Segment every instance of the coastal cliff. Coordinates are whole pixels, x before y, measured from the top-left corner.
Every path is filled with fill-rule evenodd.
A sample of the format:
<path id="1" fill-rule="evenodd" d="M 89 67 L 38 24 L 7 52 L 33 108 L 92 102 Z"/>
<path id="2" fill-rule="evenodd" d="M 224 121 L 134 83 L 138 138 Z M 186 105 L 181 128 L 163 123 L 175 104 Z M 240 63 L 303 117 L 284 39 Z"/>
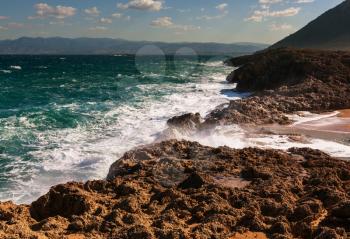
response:
<path id="1" fill-rule="evenodd" d="M 50 191 L 29 205 L 16 205 L 11 202 L 0 203 L 0 238 L 128 238 L 132 239 L 175 238 L 233 238 L 348 238 L 350 234 L 350 162 L 334 158 L 320 151 L 303 148 L 292 148 L 287 151 L 252 148 L 240 149 L 206 147 L 194 142 L 171 140 L 130 151 L 112 165 L 106 179 L 83 183 L 72 182 L 52 187 Z M 237 83 L 237 90 L 254 92 L 251 96 L 230 103 L 228 107 L 221 107 L 209 114 L 202 123 L 199 114 L 189 114 L 173 118 L 168 121 L 169 126 L 200 130 L 209 125 L 254 123 L 259 124 L 274 123 L 287 124 L 292 121 L 285 115 L 302 110 L 316 112 L 350 108 L 350 53 L 284 49 L 278 49 L 230 60 L 229 64 L 240 67 L 227 78 L 232 83 Z"/>

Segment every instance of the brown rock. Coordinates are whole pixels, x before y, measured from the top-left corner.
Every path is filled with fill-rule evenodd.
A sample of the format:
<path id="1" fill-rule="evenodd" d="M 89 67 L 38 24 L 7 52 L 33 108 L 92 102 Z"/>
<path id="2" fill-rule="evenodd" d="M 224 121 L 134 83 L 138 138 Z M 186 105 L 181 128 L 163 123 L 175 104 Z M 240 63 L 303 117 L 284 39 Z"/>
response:
<path id="1" fill-rule="evenodd" d="M 48 194 L 43 196 L 36 201 L 31 204 L 30 210 L 32 217 L 38 220 L 46 219 L 46 218 L 54 216 L 58 216 L 69 217 L 73 215 L 80 215 L 90 210 L 90 205 L 87 198 L 85 196 L 81 184 L 75 183 L 71 183 L 66 185 L 59 185 L 52 188 Z"/>
<path id="2" fill-rule="evenodd" d="M 89 181 L 84 184 L 78 183 L 70 183 L 56 186 L 30 206 L 18 206 L 11 203 L 0 203 L 0 238 L 81 238 L 180 238 L 247 238 L 251 235 L 272 238 L 345 238 L 350 231 L 347 215 L 347 209 L 350 198 L 347 176 L 350 171 L 350 163 L 333 158 L 317 150 L 305 149 L 291 149 L 287 152 L 276 150 L 264 150 L 255 148 L 239 149 L 231 149 L 227 147 L 214 148 L 203 146 L 194 142 L 171 140 L 126 153 L 119 162 L 120 170 L 114 165 L 110 180 Z M 251 182 L 243 187 L 229 187 L 218 184 L 217 179 L 238 179 L 242 175 Z M 137 165 L 137 170 L 127 171 Z M 163 181 L 174 182 L 165 185 Z"/>
<path id="3" fill-rule="evenodd" d="M 190 175 L 186 180 L 179 184 L 179 188 L 184 189 L 194 188 L 196 189 L 200 188 L 205 184 L 205 180 L 198 174 L 196 173 L 194 173 Z"/>
<path id="4" fill-rule="evenodd" d="M 347 202 L 342 202 L 338 205 L 332 210 L 332 215 L 336 217 L 342 218 L 346 218 L 350 219 L 350 201 L 345 201 Z"/>
<path id="5" fill-rule="evenodd" d="M 284 124 L 288 124 L 292 122 L 284 115 L 296 113 L 299 111 L 324 112 L 350 108 L 350 99 L 348 96 L 350 92 L 350 64 L 348 60 L 350 56 L 350 52 L 315 51 L 311 50 L 289 49 L 284 48 L 265 51 L 253 55 L 240 57 L 229 60 L 229 64 L 240 68 L 231 73 L 227 79 L 232 83 L 237 83 L 237 90 L 243 92 L 255 92 L 251 96 L 240 100 L 231 101 L 228 107 L 215 110 L 208 115 L 205 120 L 205 125 L 212 124 L 216 125 L 221 124 L 243 124 L 247 123 L 260 124 L 269 124 L 273 123 Z"/>
<path id="6" fill-rule="evenodd" d="M 198 128 L 201 122 L 201 117 L 199 113 L 193 114 L 192 113 L 188 113 L 180 116 L 176 116 L 168 120 L 167 123 L 169 126 L 178 128 L 190 130 Z"/>

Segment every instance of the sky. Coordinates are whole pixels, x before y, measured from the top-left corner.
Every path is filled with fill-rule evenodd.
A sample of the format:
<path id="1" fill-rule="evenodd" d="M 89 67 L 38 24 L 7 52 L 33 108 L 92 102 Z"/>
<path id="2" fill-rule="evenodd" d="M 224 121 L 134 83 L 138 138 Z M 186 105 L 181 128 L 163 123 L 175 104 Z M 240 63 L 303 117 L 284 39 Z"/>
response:
<path id="1" fill-rule="evenodd" d="M 34 37 L 97 37 L 120 38 L 131 40 L 143 40 L 173 42 L 220 42 L 224 43 L 245 42 L 254 42 L 271 44 L 296 31 L 327 10 L 339 4 L 344 0 L 45 0 L 40 1 L 34 0 L 0 0 L 0 39 L 15 39 L 23 36 Z"/>

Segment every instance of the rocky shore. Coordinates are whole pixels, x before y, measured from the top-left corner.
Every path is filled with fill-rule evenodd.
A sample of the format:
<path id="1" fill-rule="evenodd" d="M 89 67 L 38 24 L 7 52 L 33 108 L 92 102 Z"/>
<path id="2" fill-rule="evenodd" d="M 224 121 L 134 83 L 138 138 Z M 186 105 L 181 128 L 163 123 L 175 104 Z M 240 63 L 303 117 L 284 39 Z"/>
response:
<path id="1" fill-rule="evenodd" d="M 111 167 L 107 180 L 93 181 L 85 183 L 69 183 L 53 187 L 50 192 L 28 206 L 17 206 L 9 202 L 0 204 L 0 238 L 130 238 L 134 239 L 157 238 L 242 238 L 248 233 L 259 232 L 260 238 L 346 238 L 346 233 L 350 231 L 349 219 L 350 215 L 350 163 L 338 160 L 318 151 L 307 149 L 291 149 L 287 152 L 275 150 L 263 150 L 251 148 L 240 150 L 231 149 L 226 147 L 216 148 L 205 147 L 193 142 L 173 140 L 128 152 Z"/>
<path id="2" fill-rule="evenodd" d="M 206 119 L 206 124 L 231 124 L 238 123 L 269 124 L 273 123 L 284 124 L 292 123 L 285 114 L 291 114 L 300 111 L 308 111 L 318 113 L 350 108 L 350 52 L 344 52 L 319 51 L 311 50 L 300 50 L 284 48 L 282 49 L 271 50 L 253 55 L 240 57 L 229 60 L 226 63 L 239 68 L 230 74 L 227 80 L 232 83 L 237 83 L 236 91 L 246 92 L 255 92 L 251 97 L 236 101 L 231 101 L 228 107 L 214 111 Z"/>
<path id="3" fill-rule="evenodd" d="M 179 239 L 196 239 L 285 238 L 316 238 L 321 239 L 350 237 L 350 162 L 333 158 L 323 152 L 306 148 L 292 148 L 286 151 L 251 148 L 239 149 L 206 147 L 194 142 L 170 140 L 130 151 L 112 165 L 106 179 L 83 183 L 73 182 L 53 187 L 48 193 L 29 205 L 16 205 L 11 202 L 0 203 L 0 238 L 59 238 L 78 239 L 82 238 Z M 300 111 L 323 112 L 350 108 L 350 53 L 286 49 L 278 49 L 233 59 L 226 63 L 241 67 L 228 76 L 228 81 L 237 84 L 237 90 L 255 92 L 250 96 L 218 108 L 203 119 L 199 114 L 188 114 L 170 119 L 168 123 L 171 128 L 180 128 L 184 130 L 199 130 L 216 125 L 241 124 L 261 125 L 275 123 L 284 125 L 292 122 L 286 115 Z"/>

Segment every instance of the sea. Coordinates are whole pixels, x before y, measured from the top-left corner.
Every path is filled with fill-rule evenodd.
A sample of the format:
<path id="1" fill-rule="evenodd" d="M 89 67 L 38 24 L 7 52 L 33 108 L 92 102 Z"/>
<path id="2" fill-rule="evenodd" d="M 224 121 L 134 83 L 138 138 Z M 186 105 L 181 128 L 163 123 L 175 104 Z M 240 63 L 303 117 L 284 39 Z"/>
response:
<path id="1" fill-rule="evenodd" d="M 238 94 L 231 90 L 235 87 L 225 82 L 226 77 L 233 69 L 222 62 L 230 56 L 202 56 L 192 55 L 186 56 L 116 55 L 114 56 L 0 56 L 0 201 L 12 200 L 17 203 L 29 203 L 46 193 L 51 186 L 70 181 L 84 181 L 105 178 L 111 164 L 117 160 L 126 152 L 136 147 L 155 142 L 167 127 L 166 121 L 171 117 L 190 112 L 198 112 L 204 116 L 221 104 L 221 108 L 230 101 L 246 97 L 250 93 Z M 295 143 L 291 144 L 286 138 L 275 136 L 259 136 L 253 140 L 246 137 L 246 132 L 238 126 L 219 126 L 210 132 L 191 135 L 175 134 L 174 138 L 194 140 L 206 145 L 215 146 L 225 145 L 236 148 L 241 148 L 249 146 L 284 148 L 291 146 L 306 146 Z M 338 143 L 315 140 L 308 146 L 323 149 L 337 156 L 349 155 L 350 147 Z"/>
<path id="2" fill-rule="evenodd" d="M 154 142 L 162 131 L 166 128 L 166 121 L 173 116 L 189 112 L 199 112 L 204 115 L 218 105 L 226 102 L 235 95 L 221 92 L 225 89 L 233 88 L 225 83 L 225 78 L 232 68 L 223 65 L 226 56 L 127 56 L 117 55 L 115 56 L 0 56 L 0 201 L 12 200 L 18 203 L 29 203 L 49 190 L 50 186 L 70 181 L 84 181 L 106 177 L 110 165 L 127 151 L 135 147 Z"/>

